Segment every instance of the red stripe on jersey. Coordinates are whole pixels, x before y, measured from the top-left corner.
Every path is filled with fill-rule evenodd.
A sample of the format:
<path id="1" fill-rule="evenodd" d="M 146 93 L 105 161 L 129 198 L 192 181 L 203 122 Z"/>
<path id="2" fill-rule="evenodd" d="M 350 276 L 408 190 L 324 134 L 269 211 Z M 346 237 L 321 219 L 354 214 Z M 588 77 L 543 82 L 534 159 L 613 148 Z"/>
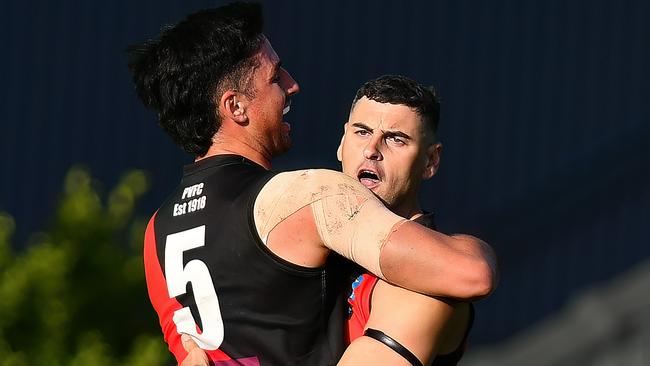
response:
<path id="1" fill-rule="evenodd" d="M 171 352 L 180 364 L 187 355 L 181 341 L 181 337 L 173 320 L 174 312 L 184 307 L 174 298 L 170 298 L 166 281 L 158 258 L 154 225 L 157 211 L 150 220 L 145 233 L 144 246 L 144 263 L 146 280 L 149 297 L 152 304 L 159 317 L 159 322 L 165 339 Z M 209 351 L 205 351 L 211 361 L 225 361 L 232 359 L 223 352 L 219 350 L 213 350 Z"/>
<path id="2" fill-rule="evenodd" d="M 346 322 L 345 327 L 346 335 L 346 340 L 349 344 L 357 338 L 363 335 L 365 327 L 370 315 L 371 297 L 374 287 L 378 281 L 377 277 L 371 274 L 363 274 L 356 279 L 352 284 L 352 292 L 348 300 L 351 312 L 351 316 Z"/>

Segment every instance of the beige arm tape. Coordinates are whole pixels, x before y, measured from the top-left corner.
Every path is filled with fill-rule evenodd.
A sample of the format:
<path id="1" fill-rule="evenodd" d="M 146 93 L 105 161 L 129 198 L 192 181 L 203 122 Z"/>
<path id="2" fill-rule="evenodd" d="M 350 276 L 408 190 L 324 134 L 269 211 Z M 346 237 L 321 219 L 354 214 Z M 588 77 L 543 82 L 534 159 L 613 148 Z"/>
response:
<path id="1" fill-rule="evenodd" d="M 270 232 L 282 221 L 305 206 L 311 205 L 315 223 L 323 244 L 333 250 L 361 265 L 379 277 L 384 278 L 379 262 L 380 252 L 392 231 L 405 220 L 387 209 L 369 190 L 354 179 L 338 172 L 320 169 L 288 172 L 278 174 L 265 185 L 256 199 L 254 210 L 254 219 L 258 234 L 265 243 Z"/>

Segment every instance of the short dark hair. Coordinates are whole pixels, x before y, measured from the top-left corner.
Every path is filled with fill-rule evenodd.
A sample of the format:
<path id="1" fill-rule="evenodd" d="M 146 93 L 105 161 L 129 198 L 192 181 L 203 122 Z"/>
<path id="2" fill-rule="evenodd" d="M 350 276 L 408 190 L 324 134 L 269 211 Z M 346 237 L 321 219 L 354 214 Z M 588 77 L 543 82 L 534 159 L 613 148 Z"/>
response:
<path id="1" fill-rule="evenodd" d="M 404 105 L 414 109 L 424 120 L 431 129 L 435 137 L 438 128 L 440 116 L 440 103 L 433 86 L 425 86 L 407 77 L 399 75 L 384 75 L 363 84 L 356 94 L 351 107 L 353 109 L 358 100 L 364 97 L 377 102 Z"/>
<path id="2" fill-rule="evenodd" d="M 217 109 L 218 97 L 228 89 L 236 89 L 248 95 L 254 94 L 250 81 L 252 73 L 259 65 L 259 60 L 254 56 L 264 43 L 262 6 L 255 3 L 234 3 L 219 8 L 203 10 L 190 15 L 176 25 L 163 28 L 159 38 L 129 47 L 127 51 L 130 57 L 129 63 L 137 93 L 143 104 L 157 111 L 160 125 L 184 151 L 197 156 L 205 155 L 212 143 L 212 138 L 222 123 Z"/>

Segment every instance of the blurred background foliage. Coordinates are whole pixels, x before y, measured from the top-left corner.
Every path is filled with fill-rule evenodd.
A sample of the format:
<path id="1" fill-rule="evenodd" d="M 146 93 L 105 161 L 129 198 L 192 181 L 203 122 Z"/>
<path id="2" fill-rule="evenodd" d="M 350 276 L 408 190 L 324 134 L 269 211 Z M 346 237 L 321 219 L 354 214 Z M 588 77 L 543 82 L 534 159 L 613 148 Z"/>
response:
<path id="1" fill-rule="evenodd" d="M 169 365 L 171 358 L 161 337 L 156 315 L 148 302 L 141 251 L 146 220 L 134 216 L 135 203 L 149 187 L 145 173 L 137 170 L 127 172 L 104 199 L 101 194 L 100 186 L 83 167 L 73 167 L 65 177 L 64 192 L 47 229 L 31 235 L 23 252 L 12 252 L 11 237 L 15 227 L 14 219 L 6 213 L 0 213 L 0 366 L 42 365 Z"/>

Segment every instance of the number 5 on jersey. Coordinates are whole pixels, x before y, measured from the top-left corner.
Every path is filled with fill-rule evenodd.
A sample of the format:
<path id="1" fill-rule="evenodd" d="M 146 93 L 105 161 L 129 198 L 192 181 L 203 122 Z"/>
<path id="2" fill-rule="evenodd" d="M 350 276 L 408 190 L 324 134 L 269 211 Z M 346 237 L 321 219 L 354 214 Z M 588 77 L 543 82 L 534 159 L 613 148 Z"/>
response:
<path id="1" fill-rule="evenodd" d="M 195 300 L 202 323 L 202 333 L 198 333 L 196 323 L 188 306 L 175 311 L 172 319 L 176 325 L 178 333 L 184 333 L 192 335 L 200 347 L 207 350 L 217 349 L 222 343 L 224 335 L 224 328 L 219 303 L 208 268 L 205 263 L 197 259 L 190 260 L 183 268 L 183 253 L 189 249 L 205 246 L 205 225 L 168 235 L 166 239 L 165 252 L 165 269 L 169 295 L 172 298 L 186 293 L 186 285 L 189 281 L 192 285 Z"/>

